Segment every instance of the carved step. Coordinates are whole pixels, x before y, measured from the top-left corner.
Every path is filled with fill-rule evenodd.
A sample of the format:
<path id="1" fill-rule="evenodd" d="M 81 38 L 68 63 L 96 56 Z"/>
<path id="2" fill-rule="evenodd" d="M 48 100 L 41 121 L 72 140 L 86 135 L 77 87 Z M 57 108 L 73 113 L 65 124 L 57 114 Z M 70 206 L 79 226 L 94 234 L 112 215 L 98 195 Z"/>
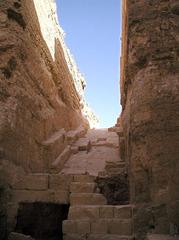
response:
<path id="1" fill-rule="evenodd" d="M 69 210 L 68 219 L 74 220 L 77 219 L 84 219 L 89 220 L 102 218 L 106 218 L 125 219 L 130 219 L 132 216 L 132 208 L 130 205 L 122 206 L 102 205 L 104 206 L 99 205 L 93 206 L 88 205 L 84 206 L 71 206 Z"/>
<path id="2" fill-rule="evenodd" d="M 132 240 L 135 238 L 132 236 L 123 236 L 111 234 L 90 234 L 88 238 L 86 239 L 89 240 Z"/>
<path id="3" fill-rule="evenodd" d="M 85 234 L 90 233 L 90 222 L 85 220 L 80 221 L 70 220 L 66 220 L 64 221 L 63 222 L 63 233 L 66 234 L 74 234 L 72 233 L 81 234 Z"/>
<path id="4" fill-rule="evenodd" d="M 70 196 L 70 204 L 73 205 L 103 205 L 107 204 L 107 201 L 103 195 L 96 193 L 72 193 Z"/>
<path id="5" fill-rule="evenodd" d="M 73 176 L 71 175 L 54 174 L 53 174 L 50 174 L 49 177 L 49 189 L 60 190 L 65 191 L 69 191 L 71 183 L 73 180 Z"/>
<path id="6" fill-rule="evenodd" d="M 72 182 L 70 188 L 70 192 L 73 193 L 94 193 L 97 187 L 96 183 L 86 183 L 76 182 Z"/>
<path id="7" fill-rule="evenodd" d="M 130 219 L 125 220 L 117 219 L 99 219 L 91 221 L 89 220 L 65 220 L 63 223 L 63 233 L 66 234 L 90 234 L 88 233 L 97 234 L 113 234 L 123 236 L 128 236 L 132 235 L 132 224 Z"/>
<path id="8" fill-rule="evenodd" d="M 164 235 L 160 234 L 151 234 L 147 236 L 147 240 L 179 240 L 179 235 L 177 236 Z"/>
<path id="9" fill-rule="evenodd" d="M 77 147 L 79 151 L 85 151 L 89 152 L 91 148 L 91 143 L 89 139 L 87 138 L 81 138 L 73 144 L 73 147 Z"/>
<path id="10" fill-rule="evenodd" d="M 64 235 L 63 240 L 132 240 L 135 238 L 132 236 L 123 236 L 111 234 L 87 234 L 87 236 L 86 236 L 83 234 L 66 234 L 68 235 Z"/>
<path id="11" fill-rule="evenodd" d="M 89 183 L 94 182 L 94 180 L 97 178 L 95 176 L 87 175 L 89 174 L 85 175 L 86 174 L 82 175 L 74 175 L 74 182 L 81 182 L 85 183 L 85 182 Z"/>
<path id="12" fill-rule="evenodd" d="M 113 162 L 115 161 L 106 161 L 106 165 L 109 167 L 113 167 L 116 166 L 114 167 L 124 168 L 125 166 L 125 162 L 121 161 Z"/>

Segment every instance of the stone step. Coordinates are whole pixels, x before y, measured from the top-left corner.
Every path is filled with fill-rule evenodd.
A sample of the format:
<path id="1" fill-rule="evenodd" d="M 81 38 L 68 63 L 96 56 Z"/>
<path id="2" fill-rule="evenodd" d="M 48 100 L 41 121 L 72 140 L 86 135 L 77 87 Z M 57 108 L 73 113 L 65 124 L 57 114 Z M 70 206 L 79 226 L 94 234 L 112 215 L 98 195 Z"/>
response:
<path id="1" fill-rule="evenodd" d="M 147 240 L 179 240 L 179 235 L 177 236 L 164 235 L 160 234 L 150 234 L 147 236 Z"/>
<path id="2" fill-rule="evenodd" d="M 123 236 L 112 234 L 90 234 L 87 239 L 88 240 L 132 240 L 135 238 L 132 236 Z M 69 238 L 68 240 L 70 240 Z M 75 240 L 77 240 L 76 238 Z"/>
<path id="3" fill-rule="evenodd" d="M 107 171 L 108 175 L 113 176 L 119 175 L 120 174 L 125 173 L 126 169 L 124 168 L 109 168 L 111 169 L 106 168 L 106 173 Z"/>
<path id="4" fill-rule="evenodd" d="M 135 238 L 132 236 L 123 236 L 111 234 L 90 234 L 86 235 L 80 234 L 66 234 L 63 236 L 63 240 L 132 240 Z"/>
<path id="5" fill-rule="evenodd" d="M 57 174 L 49 174 L 49 189 L 52 189 L 64 191 L 69 191 L 70 189 L 71 182 L 73 181 L 73 175 Z"/>
<path id="6" fill-rule="evenodd" d="M 87 220 L 65 220 L 63 223 L 63 233 L 66 234 L 91 234 L 89 233 L 96 234 L 113 234 L 123 236 L 128 236 L 132 235 L 132 223 L 131 219 L 124 220 L 120 219 L 99 219 L 97 220 L 91 220 L 93 221 Z"/>
<path id="7" fill-rule="evenodd" d="M 70 192 L 73 193 L 94 193 L 97 187 L 96 183 L 86 183 L 76 182 L 72 182 L 70 188 Z"/>
<path id="8" fill-rule="evenodd" d="M 84 221 L 70 220 L 66 220 L 64 221 L 63 222 L 63 234 L 87 234 L 91 232 L 90 226 L 90 222 L 88 221 L 82 220 Z"/>
<path id="9" fill-rule="evenodd" d="M 132 209 L 131 205 L 120 206 L 104 205 L 103 206 L 99 205 L 93 206 L 89 205 L 86 205 L 82 206 L 71 206 L 69 210 L 68 219 L 70 220 L 81 219 L 90 220 L 103 218 L 107 218 L 112 219 L 110 218 L 125 219 L 130 219 L 132 216 Z"/>
<path id="10" fill-rule="evenodd" d="M 89 139 L 87 138 L 81 138 L 72 145 L 76 147 L 77 147 L 79 151 L 85 151 L 89 152 L 91 148 L 91 143 Z"/>
<path id="11" fill-rule="evenodd" d="M 70 196 L 70 204 L 73 205 L 103 205 L 107 204 L 107 200 L 106 199 L 102 194 L 94 193 L 72 193 Z"/>
<path id="12" fill-rule="evenodd" d="M 116 162 L 112 161 L 107 161 L 106 164 L 108 167 L 115 167 L 113 166 L 117 167 L 121 167 L 121 168 L 125 167 L 125 162 L 120 161 Z"/>
<path id="13" fill-rule="evenodd" d="M 77 182 L 88 183 L 86 182 L 90 183 L 95 181 L 96 177 L 95 176 L 87 175 L 89 174 L 84 175 L 86 174 L 80 174 L 82 175 L 76 174 L 78 175 L 74 175 L 74 180 L 72 181 Z"/>

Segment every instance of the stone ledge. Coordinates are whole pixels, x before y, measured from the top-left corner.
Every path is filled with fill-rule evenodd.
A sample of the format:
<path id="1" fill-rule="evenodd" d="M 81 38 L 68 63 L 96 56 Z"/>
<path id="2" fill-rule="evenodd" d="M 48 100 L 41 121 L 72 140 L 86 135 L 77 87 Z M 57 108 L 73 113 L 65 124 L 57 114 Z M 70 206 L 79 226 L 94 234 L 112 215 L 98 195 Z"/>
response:
<path id="1" fill-rule="evenodd" d="M 90 234 L 88 238 L 86 239 L 91 240 L 132 240 L 134 239 L 133 236 L 122 236 L 111 234 Z"/>
<path id="2" fill-rule="evenodd" d="M 126 220 L 110 219 L 87 220 L 83 219 L 84 220 L 65 220 L 63 223 L 63 232 L 67 234 L 71 234 L 75 233 L 79 234 L 83 233 L 86 234 L 90 233 L 99 234 L 111 234 L 123 236 L 131 236 L 132 234 L 132 223 L 131 219 Z M 84 226 L 83 228 L 81 227 Z"/>
<path id="3" fill-rule="evenodd" d="M 150 234 L 147 236 L 147 240 L 179 240 L 179 236 L 172 236 L 168 235 L 154 234 Z"/>
<path id="4" fill-rule="evenodd" d="M 26 176 L 24 176 L 19 179 L 14 183 L 13 184 L 13 189 L 20 190 L 44 190 L 48 189 L 48 174 L 29 174 Z"/>
<path id="5" fill-rule="evenodd" d="M 55 203 L 59 203 L 68 204 L 69 202 L 69 192 L 67 191 L 55 191 L 51 190 L 43 191 L 23 190 L 14 190 L 13 192 L 11 201 L 15 203 L 22 202 L 42 202 Z"/>
<path id="6" fill-rule="evenodd" d="M 70 192 L 75 193 L 94 193 L 96 188 L 96 183 L 90 183 L 76 182 L 72 182 L 70 188 Z"/>
<path id="7" fill-rule="evenodd" d="M 78 175 L 74 175 L 74 182 L 83 182 L 83 183 L 87 182 L 91 183 L 89 182 L 95 182 L 93 181 L 97 178 L 95 176 L 87 175 L 83 174 L 85 175 L 81 175 L 77 174 Z"/>
<path id="8" fill-rule="evenodd" d="M 69 191 L 70 185 L 73 180 L 73 176 L 71 175 L 54 174 L 50 174 L 49 177 L 49 188 L 52 189 L 56 189 L 64 191 Z"/>
<path id="9" fill-rule="evenodd" d="M 77 205 L 73 205 L 75 206 L 71 206 L 69 212 L 69 219 L 73 220 L 78 219 L 97 219 L 104 219 L 104 218 L 117 220 L 126 219 L 130 219 L 132 216 L 132 207 L 131 205 L 127 206 L 127 205 L 122 206 L 104 205 L 82 205 L 84 206 Z"/>
<path id="10" fill-rule="evenodd" d="M 79 219 L 85 219 L 89 220 L 98 219 L 99 217 L 99 207 L 93 206 L 71 206 L 69 210 L 69 212 L 68 219 L 72 220 Z"/>
<path id="11" fill-rule="evenodd" d="M 70 234 L 72 233 L 85 234 L 90 233 L 90 222 L 88 221 L 82 220 L 84 221 L 77 221 L 69 220 L 65 220 L 63 223 L 63 233 L 67 234 L 70 233 Z"/>
<path id="12" fill-rule="evenodd" d="M 70 201 L 71 205 L 97 205 L 95 204 L 100 205 L 105 205 L 107 204 L 107 200 L 106 199 L 102 194 L 94 193 L 72 193 L 70 196 Z"/>

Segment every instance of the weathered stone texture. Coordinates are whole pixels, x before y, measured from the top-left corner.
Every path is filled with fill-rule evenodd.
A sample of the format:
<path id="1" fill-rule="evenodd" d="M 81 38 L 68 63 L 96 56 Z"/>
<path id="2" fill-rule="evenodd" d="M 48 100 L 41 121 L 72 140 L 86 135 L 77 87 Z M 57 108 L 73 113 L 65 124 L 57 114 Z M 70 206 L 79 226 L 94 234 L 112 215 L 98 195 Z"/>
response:
<path id="1" fill-rule="evenodd" d="M 47 156 L 47 148 L 43 143 L 53 136 L 57 132 L 63 128 L 67 131 L 75 129 L 81 125 L 88 126 L 87 121 L 83 118 L 81 101 L 83 93 L 83 79 L 77 79 L 78 83 L 76 83 L 71 73 L 66 60 L 65 44 L 63 38 L 63 32 L 57 23 L 57 19 L 55 5 L 54 1 L 49 0 L 47 1 L 32 0 L 18 2 L 12 0 L 4 1 L 0 1 L 0 96 L 0 145 L 4 152 L 5 158 L 14 162 L 15 164 L 23 166 L 28 172 L 42 172 L 47 171 L 48 163 L 44 156 L 44 151 Z M 56 158 L 57 156 L 55 144 L 59 142 L 54 143 L 54 152 L 51 151 L 52 156 Z M 59 151 L 63 151 L 65 144 L 59 145 Z"/>
<path id="2" fill-rule="evenodd" d="M 56 12 L 56 6 L 54 0 L 26 0 L 22 1 L 10 0 L 2 0 L 0 3 L 0 237 L 2 240 L 6 239 L 7 230 L 13 230 L 16 220 L 17 204 L 22 201 L 47 201 L 55 203 L 69 203 L 69 194 L 65 188 L 62 188 L 63 182 L 56 191 L 56 185 L 55 180 L 52 175 L 49 182 L 48 175 L 49 171 L 56 164 L 60 169 L 71 153 L 69 144 L 85 133 L 89 125 L 87 118 L 95 121 L 95 117 L 89 109 L 85 109 L 85 101 L 83 92 L 85 84 L 84 79 L 79 71 L 66 46 L 64 40 L 64 32 L 58 24 Z"/>
<path id="3" fill-rule="evenodd" d="M 157 0 L 159 1 L 124 0 L 123 47 L 121 83 L 122 105 L 123 109 L 121 117 L 121 123 L 123 128 L 125 139 L 125 156 L 128 166 L 130 179 L 131 201 L 139 204 L 147 203 L 153 208 L 152 213 L 155 218 L 153 227 L 155 232 L 164 233 L 169 230 L 169 226 L 175 226 L 179 229 L 179 190 L 178 186 L 179 182 L 179 113 L 179 47 L 179 2 L 174 0 L 167 1 Z M 158 223 L 162 221 L 166 223 L 162 226 L 158 227 Z M 155 212 L 156 207 L 162 209 L 160 213 Z"/>

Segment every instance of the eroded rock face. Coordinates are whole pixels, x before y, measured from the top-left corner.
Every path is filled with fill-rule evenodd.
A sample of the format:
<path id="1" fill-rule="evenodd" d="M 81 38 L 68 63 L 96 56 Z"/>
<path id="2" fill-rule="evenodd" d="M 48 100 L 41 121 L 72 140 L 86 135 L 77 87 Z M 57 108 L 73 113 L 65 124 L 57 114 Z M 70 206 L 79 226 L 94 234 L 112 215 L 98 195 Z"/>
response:
<path id="1" fill-rule="evenodd" d="M 129 166 L 131 197 L 131 202 L 141 204 L 146 203 L 157 208 L 162 210 L 155 214 L 155 223 L 153 227 L 156 233 L 165 233 L 170 231 L 169 226 L 174 226 L 179 229 L 179 190 L 178 186 L 179 182 L 179 135 L 178 130 L 179 114 L 179 96 L 178 92 L 179 86 L 179 53 L 178 49 L 179 41 L 179 26 L 178 1 L 156 1 L 128 0 L 124 2 L 123 44 L 122 75 L 121 79 L 122 101 L 123 112 L 121 118 L 125 139 L 125 156 Z"/>
<path id="2" fill-rule="evenodd" d="M 69 140 L 68 135 L 72 132 L 75 139 L 85 132 L 89 126 L 88 120 L 93 116 L 93 121 L 96 117 L 88 110 L 84 118 L 84 105 L 86 104 L 83 91 L 84 91 L 85 82 L 64 42 L 64 33 L 58 24 L 56 13 L 56 6 L 54 0 L 2 0 L 0 3 L 0 235 L 3 240 L 7 238 L 7 231 L 13 231 L 15 223 L 15 216 L 12 212 L 12 218 L 7 220 L 11 210 L 17 207 L 13 201 L 12 184 L 18 179 L 23 182 L 27 174 L 36 173 L 48 173 L 53 162 L 69 147 L 68 145 L 73 139 Z M 28 196 L 34 196 L 33 192 Z"/>
<path id="3" fill-rule="evenodd" d="M 113 205 L 124 205 L 129 203 L 129 189 L 127 175 L 124 173 L 122 173 L 117 175 L 105 177 L 98 177 L 96 180 L 97 185 L 100 190 L 100 194 L 101 193 L 106 197 L 107 201 L 108 204 Z"/>
<path id="4" fill-rule="evenodd" d="M 84 128 L 88 127 L 88 123 L 83 116 L 82 111 L 84 81 L 84 79 L 76 69 L 75 76 L 72 76 L 69 66 L 71 62 L 69 50 L 65 48 L 62 29 L 58 26 L 55 3 L 51 0 L 45 1 L 33 0 L 23 1 L 9 0 L 0 2 L 0 101 L 0 146 L 3 150 L 6 159 L 12 160 L 15 164 L 23 166 L 28 172 L 45 172 L 48 164 L 43 160 L 42 143 L 60 129 L 63 128 L 67 131 L 78 128 L 81 124 Z M 74 62 L 72 68 L 77 68 Z"/>

